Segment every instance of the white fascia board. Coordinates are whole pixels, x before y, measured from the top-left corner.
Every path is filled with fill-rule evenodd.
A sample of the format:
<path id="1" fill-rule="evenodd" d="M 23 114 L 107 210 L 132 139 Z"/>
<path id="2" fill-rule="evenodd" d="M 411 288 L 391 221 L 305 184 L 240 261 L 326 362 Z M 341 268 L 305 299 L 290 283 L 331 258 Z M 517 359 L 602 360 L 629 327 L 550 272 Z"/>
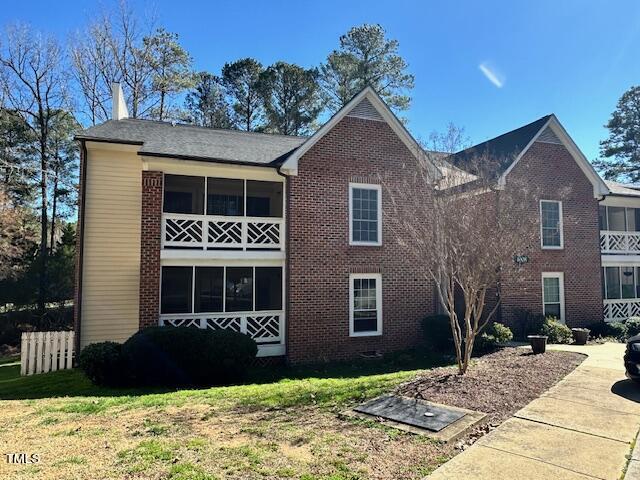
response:
<path id="1" fill-rule="evenodd" d="M 313 135 L 305 142 L 291 155 L 287 159 L 280 168 L 281 172 L 287 175 L 297 175 L 299 159 L 307 152 L 353 109 L 357 105 L 366 97 L 385 121 L 402 141 L 416 158 L 427 161 L 432 167 L 430 173 L 434 176 L 434 180 L 439 179 L 442 175 L 438 168 L 428 159 L 419 143 L 415 140 L 386 104 L 371 87 L 366 87 L 340 110 Z"/>
<path id="2" fill-rule="evenodd" d="M 548 121 L 543 125 L 537 133 L 509 167 L 502 175 L 499 180 L 499 184 L 502 188 L 506 183 L 506 177 L 535 142 L 543 131 L 548 127 L 553 131 L 567 149 L 585 175 L 593 185 L 593 197 L 599 199 L 610 193 L 609 189 L 590 163 L 558 120 L 556 116 L 552 114 Z"/>

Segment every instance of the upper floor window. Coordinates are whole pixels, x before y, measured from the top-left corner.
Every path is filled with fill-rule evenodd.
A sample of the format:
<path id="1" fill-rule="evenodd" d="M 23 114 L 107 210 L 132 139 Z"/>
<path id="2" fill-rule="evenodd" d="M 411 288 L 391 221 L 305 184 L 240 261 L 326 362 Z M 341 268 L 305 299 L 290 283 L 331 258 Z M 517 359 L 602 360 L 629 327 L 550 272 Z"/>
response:
<path id="1" fill-rule="evenodd" d="M 349 186 L 349 219 L 350 245 L 382 245 L 382 224 L 381 189 L 380 185 L 351 183 Z"/>
<path id="2" fill-rule="evenodd" d="M 540 207 L 541 241 L 542 248 L 549 249 L 559 249 L 563 248 L 563 236 L 562 213 L 562 202 L 558 201 L 544 200 L 540 200 Z"/>
<path id="3" fill-rule="evenodd" d="M 163 212 L 202 215 L 268 217 L 283 217 L 283 182 L 278 182 L 180 175 L 165 174 L 164 179 L 164 193 Z"/>
<path id="4" fill-rule="evenodd" d="M 167 213 L 200 214 L 204 214 L 204 198 L 205 186 L 203 177 L 179 175 L 165 175 L 164 184 L 164 198 L 163 211 Z"/>
<path id="5" fill-rule="evenodd" d="M 627 207 L 603 206 L 599 206 L 599 218 L 600 230 L 617 231 L 628 231 L 632 232 L 636 231 L 640 231 L 640 209 Z"/>

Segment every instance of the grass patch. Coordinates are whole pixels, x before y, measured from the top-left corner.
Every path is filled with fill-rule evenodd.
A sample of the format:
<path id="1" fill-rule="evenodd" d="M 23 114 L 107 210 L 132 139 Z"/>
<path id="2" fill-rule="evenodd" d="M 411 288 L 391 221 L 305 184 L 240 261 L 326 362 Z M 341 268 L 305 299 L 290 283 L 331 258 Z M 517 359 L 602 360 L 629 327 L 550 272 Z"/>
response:
<path id="1" fill-rule="evenodd" d="M 201 468 L 189 463 L 177 463 L 170 468 L 168 479 L 171 480 L 216 480 L 218 478 L 207 473 Z"/>
<path id="2" fill-rule="evenodd" d="M 164 463 L 169 462 L 174 458 L 174 449 L 166 443 L 159 440 L 146 440 L 139 443 L 137 447 L 130 449 L 124 450 L 118 453 L 119 458 L 129 473 L 133 473 L 142 472 L 148 469 L 153 463 L 158 462 Z"/>
<path id="3" fill-rule="evenodd" d="M 20 378 L 18 365 L 0 366 L 0 399 L 23 400 L 4 411 L 0 410 L 0 442 L 12 442 L 22 451 L 40 451 L 46 454 L 64 449 L 66 456 L 42 470 L 50 478 L 64 478 L 72 471 L 84 478 L 102 478 L 112 473 L 119 478 L 140 477 L 179 480 L 215 480 L 229 477 L 254 479 L 258 478 L 324 480 L 352 480 L 368 478 L 375 470 L 377 478 L 418 478 L 418 472 L 435 468 L 446 447 L 430 443 L 371 421 L 338 419 L 336 413 L 355 403 L 389 391 L 400 383 L 411 379 L 422 370 L 440 364 L 429 357 L 405 354 L 377 360 L 340 363 L 292 368 L 256 368 L 244 384 L 213 388 L 171 391 L 156 389 L 114 389 L 93 386 L 79 370 L 67 370 Z"/>

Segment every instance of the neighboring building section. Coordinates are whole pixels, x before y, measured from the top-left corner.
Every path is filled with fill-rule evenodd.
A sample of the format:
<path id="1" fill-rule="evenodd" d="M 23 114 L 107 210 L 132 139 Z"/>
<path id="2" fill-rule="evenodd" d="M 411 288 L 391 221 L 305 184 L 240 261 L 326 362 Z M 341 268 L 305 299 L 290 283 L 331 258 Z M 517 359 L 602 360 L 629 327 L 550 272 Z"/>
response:
<path id="1" fill-rule="evenodd" d="M 532 123 L 456 154 L 449 159 L 453 165 L 463 168 L 476 158 L 484 156 L 497 162 L 499 181 L 502 189 L 519 188 L 524 185 L 531 190 L 531 203 L 528 208 L 530 215 L 538 220 L 536 236 L 538 240 L 516 272 L 503 275 L 499 289 L 501 303 L 497 319 L 514 327 L 523 318 L 523 311 L 554 316 L 571 327 L 586 326 L 602 320 L 601 280 L 598 269 L 600 260 L 597 219 L 598 203 L 608 192 L 608 188 L 581 153 L 553 115 L 548 115 Z"/>
<path id="2" fill-rule="evenodd" d="M 600 204 L 599 214 L 600 234 L 600 243 L 602 255 L 602 293 L 604 304 L 604 315 L 605 321 L 618 321 L 634 316 L 640 316 L 640 189 L 632 185 L 624 185 L 614 182 L 606 182 L 611 192 Z"/>

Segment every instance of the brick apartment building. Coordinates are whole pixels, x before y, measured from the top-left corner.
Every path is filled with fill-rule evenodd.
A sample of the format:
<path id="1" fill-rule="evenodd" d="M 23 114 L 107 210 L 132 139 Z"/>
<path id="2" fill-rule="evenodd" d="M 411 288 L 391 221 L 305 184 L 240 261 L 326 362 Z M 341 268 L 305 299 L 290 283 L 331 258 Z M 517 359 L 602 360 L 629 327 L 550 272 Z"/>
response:
<path id="1" fill-rule="evenodd" d="M 424 269 L 400 255 L 382 213 L 390 206 L 378 179 L 382 175 L 400 182 L 424 159 L 424 151 L 373 90 L 364 89 L 309 138 L 220 130 L 128 118 L 119 87 L 114 88 L 114 119 L 88 129 L 77 137 L 82 146 L 80 223 L 76 309 L 76 330 L 80 348 L 95 341 L 123 341 L 142 327 L 157 324 L 176 327 L 227 328 L 251 335 L 259 345 L 259 356 L 284 356 L 292 363 L 353 357 L 364 352 L 385 352 L 413 346 L 420 336 L 420 319 L 438 309 L 432 283 L 424 279 Z M 541 245 L 521 270 L 523 277 L 519 282 L 502 281 L 500 320 L 514 324 L 518 307 L 556 316 L 571 326 L 602 321 L 609 299 L 616 309 L 614 280 L 626 275 L 621 265 L 640 251 L 615 251 L 607 262 L 619 270 L 606 270 L 601 251 L 619 226 L 619 203 L 630 209 L 636 190 L 603 182 L 553 115 L 454 155 L 449 161 L 461 169 L 474 148 L 515 154 L 515 161 L 505 164 L 500 181 L 508 188 L 510 178 L 524 178 L 541 186 L 542 195 L 530 212 L 540 218 Z M 447 170 L 429 162 L 429 174 L 436 182 Z M 610 201 L 609 222 L 603 229 L 603 206 Z M 619 303 L 632 304 L 621 285 Z M 636 231 L 624 233 L 626 247 Z M 603 298 L 603 275 L 610 285 Z"/>

